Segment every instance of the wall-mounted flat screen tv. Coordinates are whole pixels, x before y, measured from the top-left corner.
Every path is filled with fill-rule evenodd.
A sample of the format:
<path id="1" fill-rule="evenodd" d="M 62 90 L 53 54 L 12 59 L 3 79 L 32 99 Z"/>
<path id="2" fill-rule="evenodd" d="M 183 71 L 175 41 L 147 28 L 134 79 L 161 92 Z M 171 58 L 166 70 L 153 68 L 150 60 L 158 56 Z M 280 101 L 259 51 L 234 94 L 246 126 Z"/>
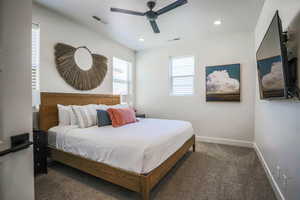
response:
<path id="1" fill-rule="evenodd" d="M 257 58 L 258 76 L 260 91 L 260 95 L 261 99 L 287 98 L 288 98 L 287 90 L 288 86 L 287 74 L 288 66 L 287 52 L 286 47 L 283 40 L 283 35 L 281 21 L 277 11 L 265 35 L 257 52 L 256 56 Z"/>

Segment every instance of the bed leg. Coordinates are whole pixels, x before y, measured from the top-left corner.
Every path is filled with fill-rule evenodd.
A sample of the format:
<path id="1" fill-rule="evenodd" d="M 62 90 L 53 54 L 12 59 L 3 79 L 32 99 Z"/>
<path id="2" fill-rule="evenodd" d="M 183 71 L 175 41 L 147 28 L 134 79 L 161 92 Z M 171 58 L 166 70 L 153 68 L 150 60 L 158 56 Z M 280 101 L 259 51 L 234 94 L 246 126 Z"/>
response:
<path id="1" fill-rule="evenodd" d="M 142 174 L 141 179 L 141 192 L 142 200 L 150 200 L 150 185 L 149 178 L 147 176 L 143 176 Z"/>
<path id="2" fill-rule="evenodd" d="M 193 152 L 197 151 L 196 150 L 196 138 L 194 134 L 193 139 L 193 145 L 192 149 L 193 147 Z"/>

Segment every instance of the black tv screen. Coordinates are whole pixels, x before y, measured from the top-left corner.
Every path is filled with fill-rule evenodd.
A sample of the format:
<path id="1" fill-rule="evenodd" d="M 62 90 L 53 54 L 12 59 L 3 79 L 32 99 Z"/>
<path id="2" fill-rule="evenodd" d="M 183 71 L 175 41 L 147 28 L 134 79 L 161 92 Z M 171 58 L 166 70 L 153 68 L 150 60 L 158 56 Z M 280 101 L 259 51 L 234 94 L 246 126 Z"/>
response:
<path id="1" fill-rule="evenodd" d="M 286 49 L 285 45 L 283 41 L 283 37 L 281 21 L 277 11 L 265 35 L 257 52 L 256 56 L 257 58 L 258 76 L 260 91 L 260 95 L 261 99 L 287 98 L 287 80 L 286 76 L 287 72 L 287 56 Z"/>

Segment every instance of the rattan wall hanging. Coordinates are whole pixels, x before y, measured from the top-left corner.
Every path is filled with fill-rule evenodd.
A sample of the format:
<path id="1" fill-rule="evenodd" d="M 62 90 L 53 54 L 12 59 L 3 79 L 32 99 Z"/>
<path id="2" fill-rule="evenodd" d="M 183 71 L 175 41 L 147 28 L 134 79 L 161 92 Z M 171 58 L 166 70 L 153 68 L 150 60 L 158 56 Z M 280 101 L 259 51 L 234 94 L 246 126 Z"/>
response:
<path id="1" fill-rule="evenodd" d="M 95 88 L 99 86 L 103 81 L 107 72 L 108 64 L 107 58 L 101 55 L 93 54 L 86 46 L 76 48 L 62 43 L 55 44 L 55 56 L 56 66 L 58 71 L 60 75 L 69 85 L 78 90 L 90 90 Z M 75 58 L 75 51 L 80 48 L 84 48 L 89 51 L 89 52 L 92 57 L 92 65 L 90 69 L 86 70 L 81 69 L 76 63 Z"/>

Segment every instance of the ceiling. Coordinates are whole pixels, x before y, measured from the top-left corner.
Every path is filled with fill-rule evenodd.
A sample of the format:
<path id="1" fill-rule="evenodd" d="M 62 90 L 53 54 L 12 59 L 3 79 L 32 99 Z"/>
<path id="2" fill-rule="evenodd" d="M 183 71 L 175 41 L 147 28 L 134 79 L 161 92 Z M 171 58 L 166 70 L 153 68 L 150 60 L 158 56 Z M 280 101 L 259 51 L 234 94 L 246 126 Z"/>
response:
<path id="1" fill-rule="evenodd" d="M 161 33 L 159 34 L 154 34 L 150 25 L 145 17 L 128 15 L 110 12 L 110 7 L 114 7 L 144 12 L 148 10 L 146 6 L 147 0 L 56 0 L 34 0 L 39 4 L 56 11 L 78 22 L 86 25 L 100 33 L 134 50 L 141 50 L 155 47 L 170 43 L 168 40 L 179 37 L 183 40 L 190 39 L 195 39 L 206 35 L 253 31 L 259 16 L 264 0 L 191 0 L 186 4 L 160 16 L 157 20 Z M 176 0 L 157 0 L 157 5 L 154 10 L 161 8 L 175 1 Z M 106 25 L 98 22 L 91 18 L 94 14 L 109 23 Z M 214 25 L 214 20 L 221 20 L 222 24 L 219 26 Z M 143 42 L 138 41 L 141 36 L 145 41 Z"/>

